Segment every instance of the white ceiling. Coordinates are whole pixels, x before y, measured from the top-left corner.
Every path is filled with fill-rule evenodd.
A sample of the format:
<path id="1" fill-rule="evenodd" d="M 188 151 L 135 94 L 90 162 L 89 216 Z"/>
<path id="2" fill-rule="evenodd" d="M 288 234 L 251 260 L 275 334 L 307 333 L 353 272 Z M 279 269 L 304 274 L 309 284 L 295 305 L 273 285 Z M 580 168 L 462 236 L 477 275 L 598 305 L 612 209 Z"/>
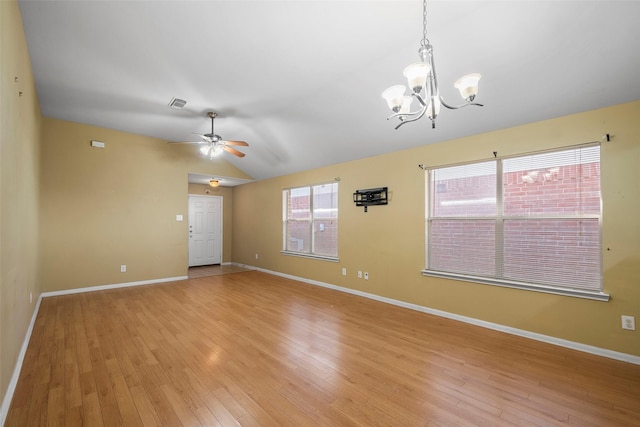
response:
<path id="1" fill-rule="evenodd" d="M 433 1 L 428 4 L 428 36 L 433 45 L 441 94 L 449 103 L 458 104 L 459 96 L 451 84 L 464 73 L 482 73 L 478 98 L 486 107 L 441 111 L 435 131 L 427 118 L 394 131 L 395 122 L 385 120 L 390 113 L 380 94 L 388 85 L 403 84 L 402 69 L 416 60 L 422 32 L 422 5 L 420 1 L 270 1 L 45 1 L 19 0 L 42 112 L 44 116 L 101 126 L 173 141 L 193 140 L 193 132 L 207 133 L 211 124 L 205 112 L 217 111 L 216 132 L 224 138 L 249 141 L 243 159 L 224 153 L 225 158 L 257 180 L 318 167 L 640 99 L 640 86 L 637 75 L 640 68 L 640 1 Z M 184 111 L 167 107 L 172 96 L 188 101 Z"/>

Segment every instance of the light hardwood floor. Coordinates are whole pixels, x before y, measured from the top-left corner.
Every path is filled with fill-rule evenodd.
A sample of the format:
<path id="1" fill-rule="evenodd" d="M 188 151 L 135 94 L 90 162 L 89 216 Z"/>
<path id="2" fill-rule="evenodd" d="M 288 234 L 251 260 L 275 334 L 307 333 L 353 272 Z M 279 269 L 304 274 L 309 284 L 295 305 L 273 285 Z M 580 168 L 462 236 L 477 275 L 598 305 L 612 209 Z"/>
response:
<path id="1" fill-rule="evenodd" d="M 505 425 L 640 426 L 640 366 L 602 358 L 477 327 L 258 272 L 252 271 L 153 285 L 46 298 L 42 302 L 5 426 L 61 425 L 114 426 L 158 425 L 177 426 L 221 425 L 274 426 L 412 426 Z"/>
<path id="2" fill-rule="evenodd" d="M 188 268 L 188 277 L 192 279 L 217 275 L 230 274 L 240 272 L 244 272 L 249 271 L 249 269 L 235 265 L 231 264 L 225 265 L 211 265 L 192 267 Z"/>

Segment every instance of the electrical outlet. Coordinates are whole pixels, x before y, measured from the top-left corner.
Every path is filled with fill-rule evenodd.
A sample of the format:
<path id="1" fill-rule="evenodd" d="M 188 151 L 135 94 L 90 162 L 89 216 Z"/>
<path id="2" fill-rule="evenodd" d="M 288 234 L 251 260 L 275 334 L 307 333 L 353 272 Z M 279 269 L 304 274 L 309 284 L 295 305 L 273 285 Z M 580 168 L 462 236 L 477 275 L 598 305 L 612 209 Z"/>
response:
<path id="1" fill-rule="evenodd" d="M 120 267 L 120 271 L 122 272 L 126 272 L 126 270 L 127 266 L 125 265 L 121 265 Z"/>
<path id="2" fill-rule="evenodd" d="M 345 276 L 347 275 L 347 270 L 346 268 L 342 268 L 342 275 Z"/>
<path id="3" fill-rule="evenodd" d="M 357 276 L 359 277 L 357 278 L 362 278 L 362 271 L 358 271 Z"/>
<path id="4" fill-rule="evenodd" d="M 368 280 L 369 279 L 369 275 L 368 272 L 364 272 L 364 280 Z"/>
<path id="5" fill-rule="evenodd" d="M 32 292 L 29 292 L 29 303 L 32 304 L 33 300 L 33 296 Z"/>
<path id="6" fill-rule="evenodd" d="M 629 330 L 635 330 L 635 318 L 634 316 L 622 315 L 621 317 L 622 329 Z"/>
<path id="7" fill-rule="evenodd" d="M 257 253 L 256 252 L 255 257 L 256 260 L 259 259 L 259 254 Z"/>

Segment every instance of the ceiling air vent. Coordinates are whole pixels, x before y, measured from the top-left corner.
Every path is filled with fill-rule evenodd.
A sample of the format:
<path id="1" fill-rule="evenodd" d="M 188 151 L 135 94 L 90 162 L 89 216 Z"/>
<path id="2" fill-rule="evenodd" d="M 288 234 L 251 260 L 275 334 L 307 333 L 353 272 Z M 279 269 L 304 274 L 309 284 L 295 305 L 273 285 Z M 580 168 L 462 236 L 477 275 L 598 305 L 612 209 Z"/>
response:
<path id="1" fill-rule="evenodd" d="M 186 101 L 181 99 L 176 98 L 172 98 L 168 105 L 172 108 L 178 109 L 182 109 L 186 105 Z"/>

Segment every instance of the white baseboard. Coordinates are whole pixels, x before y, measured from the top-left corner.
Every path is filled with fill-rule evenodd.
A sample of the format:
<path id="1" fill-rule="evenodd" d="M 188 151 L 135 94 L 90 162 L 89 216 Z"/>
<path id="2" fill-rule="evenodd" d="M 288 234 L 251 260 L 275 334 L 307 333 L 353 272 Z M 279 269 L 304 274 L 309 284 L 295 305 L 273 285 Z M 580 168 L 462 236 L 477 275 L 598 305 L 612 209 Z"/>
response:
<path id="1" fill-rule="evenodd" d="M 481 320 L 410 303 L 352 289 L 338 286 L 327 283 L 304 278 L 243 264 L 235 264 L 242 268 L 252 269 L 306 283 L 360 296 L 381 302 L 450 319 L 459 321 L 478 326 L 551 344 L 600 356 L 630 363 L 640 365 L 640 356 L 633 355 L 584 344 L 520 329 Z"/>
<path id="2" fill-rule="evenodd" d="M 111 284 L 65 290 L 46 292 L 42 293 L 42 297 L 57 296 L 96 291 L 145 285 L 185 280 L 187 280 L 189 276 L 177 276 L 179 277 L 174 277 L 131 282 L 115 284 Z"/>
<path id="3" fill-rule="evenodd" d="M 8 385 L 0 410 L 0 426 L 4 426 L 4 425 L 17 384 L 26 352 L 37 316 L 42 298 L 41 294 L 36 303 L 29 326 L 25 335 L 12 376 Z"/>

